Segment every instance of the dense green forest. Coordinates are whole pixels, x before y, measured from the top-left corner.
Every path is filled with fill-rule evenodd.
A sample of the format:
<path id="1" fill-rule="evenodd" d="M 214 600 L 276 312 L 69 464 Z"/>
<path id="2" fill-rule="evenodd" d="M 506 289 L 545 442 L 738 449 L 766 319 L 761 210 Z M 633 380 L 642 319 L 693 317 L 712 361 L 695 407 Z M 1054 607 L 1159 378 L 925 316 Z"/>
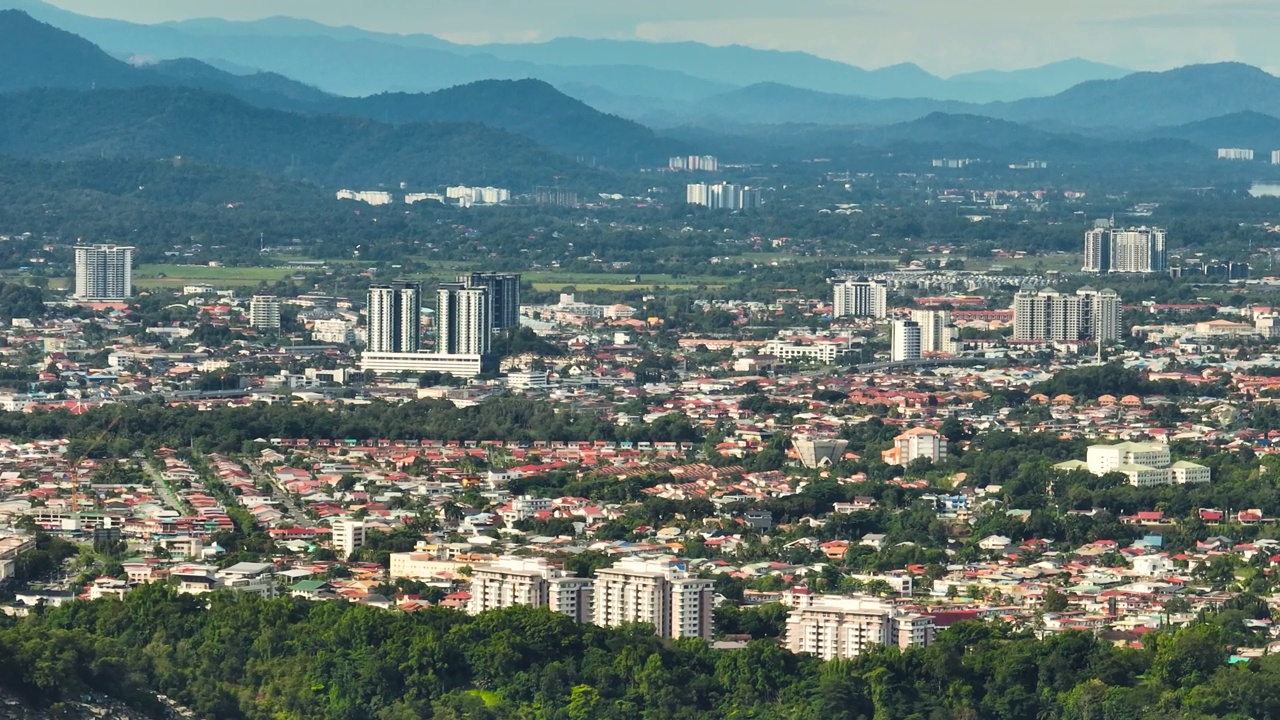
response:
<path id="1" fill-rule="evenodd" d="M 532 399 L 508 397 L 461 409 L 444 400 L 420 400 L 398 405 L 384 402 L 336 407 L 282 404 L 202 410 L 190 405 L 172 407 L 155 400 L 138 404 L 101 406 L 79 415 L 63 411 L 0 414 L 0 436 L 14 438 L 73 438 L 73 453 L 91 446 L 98 452 L 122 457 L 135 451 L 166 446 L 179 448 L 194 447 L 204 451 L 238 451 L 253 440 L 272 438 L 494 440 L 565 440 L 693 441 L 700 437 L 684 416 L 669 415 L 650 423 L 621 427 L 588 414 L 577 413 Z"/>
<path id="2" fill-rule="evenodd" d="M 107 600 L 48 609 L 21 620 L 0 620 L 0 684 L 35 703 L 50 704 L 91 692 L 114 696 L 142 707 L 156 707 L 154 692 L 172 697 L 205 718 L 269 720 L 543 719 L 568 720 L 715 718 L 847 720 L 1090 718 L 1094 720 L 1176 717 L 1275 718 L 1280 712 L 1280 662 L 1273 656 L 1229 666 L 1226 632 L 1214 622 L 1148 636 L 1145 650 L 1124 650 L 1086 634 L 1071 633 L 1039 639 L 996 624 L 961 623 L 941 633 L 932 646 L 905 651 L 884 648 L 848 661 L 825 663 L 779 649 L 771 640 L 755 641 L 743 650 L 715 651 L 700 640 L 663 641 L 645 626 L 610 629 L 578 624 L 544 610 L 513 608 L 472 617 L 442 608 L 402 614 L 356 605 L 220 594 L 204 597 L 176 596 L 162 586 L 142 586 L 123 601 Z"/>

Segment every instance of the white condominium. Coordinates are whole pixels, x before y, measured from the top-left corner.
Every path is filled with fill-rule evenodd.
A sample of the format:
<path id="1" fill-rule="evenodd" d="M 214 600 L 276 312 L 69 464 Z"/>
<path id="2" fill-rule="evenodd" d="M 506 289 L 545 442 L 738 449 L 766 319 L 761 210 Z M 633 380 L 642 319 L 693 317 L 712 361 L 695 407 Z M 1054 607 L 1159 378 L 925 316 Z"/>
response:
<path id="1" fill-rule="evenodd" d="M 436 317 L 437 336 L 436 353 L 452 355 L 486 355 L 490 353 L 493 326 L 490 312 L 492 308 L 488 287 L 474 286 L 464 283 L 443 283 L 438 286 L 438 301 Z"/>
<path id="2" fill-rule="evenodd" d="M 128 299 L 132 294 L 132 263 L 133 247 L 101 244 L 89 246 L 78 246 L 74 247 L 76 280 L 75 297 L 81 300 L 98 301 L 116 301 Z"/>
<path id="3" fill-rule="evenodd" d="M 692 576 L 683 570 L 683 566 L 667 560 L 645 560 L 625 559 L 609 568 L 597 571 L 594 593 L 593 622 L 601 626 L 617 626 L 628 623 L 645 623 L 653 625 L 660 636 L 673 638 L 690 637 L 711 638 L 714 582 Z"/>
<path id="4" fill-rule="evenodd" d="M 256 295 L 251 298 L 249 317 L 250 324 L 253 328 L 267 330 L 279 330 L 281 326 L 281 304 L 278 297 L 270 295 Z"/>
<path id="5" fill-rule="evenodd" d="M 1218 148 L 1217 153 L 1218 159 L 1238 161 L 1252 161 L 1254 158 L 1254 150 L 1243 148 Z"/>
<path id="6" fill-rule="evenodd" d="M 727 182 L 715 184 L 700 183 L 688 184 L 686 188 L 686 200 L 688 204 L 699 205 L 718 210 L 731 210 L 754 209 L 763 205 L 761 189 L 741 186 Z"/>
<path id="7" fill-rule="evenodd" d="M 851 317 L 866 317 L 880 319 L 887 317 L 887 285 L 883 282 L 859 278 L 847 280 L 834 284 L 833 313 L 834 318 Z"/>
<path id="8" fill-rule="evenodd" d="M 420 349 L 420 334 L 421 290 L 419 284 L 410 282 L 397 282 L 386 285 L 375 285 L 370 288 L 368 298 L 368 336 L 366 350 L 371 353 L 414 353 Z"/>
<path id="9" fill-rule="evenodd" d="M 492 563 L 473 566 L 468 612 L 475 614 L 491 610 L 521 605 L 536 607 L 546 607 L 555 612 L 566 615 L 579 622 L 588 622 L 591 618 L 592 580 L 566 576 L 561 568 L 548 563 L 547 558 L 521 558 L 505 556 Z"/>
<path id="10" fill-rule="evenodd" d="M 889 449 L 882 451 L 882 460 L 885 464 L 906 466 L 918 458 L 925 458 L 935 463 L 939 463 L 947 456 L 948 440 L 946 436 L 932 429 L 917 427 L 908 430 L 893 439 L 893 446 Z"/>
<path id="11" fill-rule="evenodd" d="M 915 361 L 922 358 L 922 334 L 921 327 L 916 321 L 897 320 L 892 323 L 892 337 L 891 358 L 893 362 Z"/>
<path id="12" fill-rule="evenodd" d="M 958 330 L 953 324 L 950 310 L 912 310 L 912 320 L 920 326 L 920 347 L 923 354 L 934 353 L 952 355 L 958 352 Z"/>
<path id="13" fill-rule="evenodd" d="M 330 541 L 334 551 L 338 556 L 340 560 L 346 561 L 356 550 L 364 545 L 367 537 L 366 526 L 363 521 L 350 518 L 336 518 L 331 523 L 332 536 Z"/>
<path id="14" fill-rule="evenodd" d="M 1166 230 L 1156 227 L 1113 228 L 1108 224 L 1101 224 L 1085 233 L 1083 272 L 1096 273 L 1161 273 L 1167 269 Z"/>
<path id="15" fill-rule="evenodd" d="M 1085 286 L 1072 295 L 1061 293 L 1051 288 L 1036 290 L 1024 289 L 1014 295 L 1014 339 L 1062 342 L 1093 341 L 1115 341 L 1121 336 L 1121 299 L 1113 290 L 1105 289 L 1100 291 Z"/>
<path id="16" fill-rule="evenodd" d="M 789 593 L 794 599 L 790 602 L 792 609 L 786 622 L 785 646 L 793 653 L 806 653 L 826 660 L 847 659 L 855 657 L 877 646 L 893 646 L 901 649 L 929 645 L 933 640 L 935 629 L 932 617 L 903 611 L 875 597 L 863 596 L 802 595 L 798 593 Z"/>

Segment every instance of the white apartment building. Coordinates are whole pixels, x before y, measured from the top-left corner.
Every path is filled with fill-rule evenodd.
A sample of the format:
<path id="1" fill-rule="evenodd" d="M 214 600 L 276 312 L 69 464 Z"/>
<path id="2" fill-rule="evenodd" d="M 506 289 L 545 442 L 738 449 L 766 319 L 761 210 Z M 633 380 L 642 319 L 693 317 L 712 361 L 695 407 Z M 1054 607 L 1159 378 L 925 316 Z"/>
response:
<path id="1" fill-rule="evenodd" d="M 755 209 L 762 205 L 762 192 L 757 188 L 746 187 L 726 182 L 717 184 L 697 183 L 688 184 L 686 188 L 686 203 L 703 206 L 716 210 L 730 210 Z"/>
<path id="2" fill-rule="evenodd" d="M 1023 289 L 1014 295 L 1014 339 L 1062 342 L 1091 341 L 1116 341 L 1122 330 L 1121 300 L 1114 290 L 1106 289 L 1099 291 L 1085 286 L 1072 295 L 1061 293 L 1051 288 L 1039 290 Z"/>
<path id="3" fill-rule="evenodd" d="M 934 353 L 938 354 L 955 355 L 958 351 L 958 329 L 953 325 L 951 312 L 947 310 L 912 310 L 912 320 L 920 326 L 920 344 L 922 354 Z"/>
<path id="4" fill-rule="evenodd" d="M 345 199 L 364 203 L 375 206 L 387 205 L 392 203 L 395 200 L 390 192 L 380 191 L 355 191 L 348 189 L 342 189 L 335 193 L 336 199 L 341 200 Z"/>
<path id="5" fill-rule="evenodd" d="M 682 566 L 669 560 L 624 559 L 612 567 L 598 570 L 593 595 L 593 623 L 603 626 L 616 626 L 628 623 L 651 623 L 660 636 L 673 638 L 690 637 L 711 638 L 714 582 L 690 576 Z"/>
<path id="6" fill-rule="evenodd" d="M 717 172 L 719 168 L 718 160 L 715 156 L 709 155 L 701 156 L 676 156 L 669 159 L 668 169 L 675 171 L 690 171 Z"/>
<path id="7" fill-rule="evenodd" d="M 1129 273 L 1140 274 L 1164 272 L 1167 268 L 1166 231 L 1158 227 L 1132 227 L 1124 229 L 1110 227 L 1109 221 L 1100 221 L 1100 225 L 1085 233 L 1083 271 L 1094 273 Z"/>
<path id="8" fill-rule="evenodd" d="M 834 284 L 833 309 L 833 318 L 851 317 L 865 317 L 879 319 L 887 318 L 887 283 L 859 278 L 850 279 Z"/>
<path id="9" fill-rule="evenodd" d="M 467 283 L 443 283 L 438 286 L 436 322 L 437 333 L 436 350 L 437 354 L 460 355 L 486 355 L 490 351 L 493 329 L 489 288 L 482 286 L 474 286 Z"/>
<path id="10" fill-rule="evenodd" d="M 1251 161 L 1255 158 L 1253 149 L 1236 148 L 1219 148 L 1217 151 L 1217 158 L 1220 159 L 1236 161 Z"/>
<path id="11" fill-rule="evenodd" d="M 446 199 L 455 200 L 460 205 L 464 207 L 480 204 L 497 204 L 509 202 L 511 198 L 510 190 L 503 188 L 483 187 L 454 186 L 446 188 Z"/>
<path id="12" fill-rule="evenodd" d="M 1068 461 L 1054 466 L 1061 470 L 1085 469 L 1098 476 L 1113 472 L 1122 473 L 1127 477 L 1129 484 L 1140 487 L 1174 484 L 1188 484 L 1207 483 L 1211 481 L 1211 471 L 1208 467 L 1187 461 L 1171 462 L 1169 447 L 1161 443 L 1126 442 L 1110 445 L 1093 445 L 1088 447 L 1085 461 Z"/>
<path id="13" fill-rule="evenodd" d="M 919 458 L 926 458 L 935 463 L 941 462 L 947 456 L 948 441 L 945 435 L 929 428 L 916 427 L 908 430 L 893 439 L 893 447 L 882 452 L 882 461 L 889 465 L 907 465 Z"/>
<path id="14" fill-rule="evenodd" d="M 128 299 L 132 294 L 132 262 L 134 247 L 100 244 L 88 246 L 75 246 L 74 251 L 76 282 L 75 298 L 86 301 L 118 301 Z"/>
<path id="15" fill-rule="evenodd" d="M 807 595 L 794 600 L 786 623 L 785 644 L 790 652 L 811 654 L 824 660 L 847 659 L 855 657 L 877 646 L 895 646 L 901 649 L 929 645 L 933 640 L 935 629 L 932 617 L 903 611 L 875 597 L 857 596 Z"/>
<path id="16" fill-rule="evenodd" d="M 902 320 L 895 320 L 892 325 L 891 356 L 892 362 L 904 362 L 922 359 L 922 332 L 921 327 L 916 321 Z"/>
<path id="17" fill-rule="evenodd" d="M 368 334 L 366 350 L 370 353 L 416 353 L 420 347 L 421 288 L 419 284 L 410 282 L 398 282 L 371 286 L 368 295 Z"/>
<path id="18" fill-rule="evenodd" d="M 774 339 L 768 342 L 760 349 L 761 354 L 770 355 L 787 362 L 796 361 L 805 361 L 828 365 L 833 364 L 852 353 L 852 347 L 850 341 L 821 341 L 803 344 Z"/>
<path id="19" fill-rule="evenodd" d="M 1271 165 L 1280 165 L 1280 150 L 1273 150 L 1271 153 Z"/>
<path id="20" fill-rule="evenodd" d="M 356 340 L 356 335 L 353 327 L 350 322 L 340 319 L 324 319 L 314 321 L 311 330 L 312 341 L 319 343 L 346 344 L 353 344 Z"/>
<path id="21" fill-rule="evenodd" d="M 347 560 L 356 550 L 364 545 L 366 541 L 366 525 L 363 521 L 350 518 L 336 518 L 331 523 L 332 534 L 331 543 L 335 553 L 339 556 L 339 560 Z"/>
<path id="22" fill-rule="evenodd" d="M 263 330 L 279 330 L 281 326 L 281 303 L 278 297 L 271 295 L 255 295 L 250 299 L 249 320 L 251 327 Z"/>
<path id="23" fill-rule="evenodd" d="M 549 563 L 546 558 L 524 558 L 505 556 L 493 562 L 473 567 L 468 612 L 475 614 L 491 610 L 522 605 L 534 607 L 547 607 L 553 611 L 570 616 L 580 623 L 590 620 L 589 609 L 592 603 L 592 580 L 565 576 L 563 568 Z"/>

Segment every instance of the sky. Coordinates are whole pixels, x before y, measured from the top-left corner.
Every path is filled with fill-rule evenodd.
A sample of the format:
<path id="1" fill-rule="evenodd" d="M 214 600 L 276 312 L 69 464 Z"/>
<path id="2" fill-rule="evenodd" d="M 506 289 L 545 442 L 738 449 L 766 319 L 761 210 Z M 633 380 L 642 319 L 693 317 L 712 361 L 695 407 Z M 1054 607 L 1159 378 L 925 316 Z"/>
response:
<path id="1" fill-rule="evenodd" d="M 566 36 L 663 41 L 693 40 L 715 45 L 738 44 L 767 49 L 800 50 L 869 68 L 912 61 L 941 76 L 979 69 L 1015 69 L 1078 56 L 1135 69 L 1164 69 L 1197 62 L 1240 61 L 1280 71 L 1280 46 L 1271 39 L 1280 17 L 1280 3 L 1275 0 L 678 0 L 278 0 L 50 0 L 54 4 L 77 13 L 149 23 L 205 17 L 245 20 L 283 15 L 385 32 L 433 34 L 458 43 L 530 42 Z"/>

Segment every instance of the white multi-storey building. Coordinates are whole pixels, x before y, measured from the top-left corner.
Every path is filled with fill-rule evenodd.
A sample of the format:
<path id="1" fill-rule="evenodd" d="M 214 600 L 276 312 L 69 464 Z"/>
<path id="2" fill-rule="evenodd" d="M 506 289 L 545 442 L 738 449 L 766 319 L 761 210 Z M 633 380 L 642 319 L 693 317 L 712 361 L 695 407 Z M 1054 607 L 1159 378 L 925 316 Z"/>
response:
<path id="1" fill-rule="evenodd" d="M 418 283 L 398 282 L 386 285 L 375 285 L 370 288 L 368 298 L 368 328 L 367 351 L 371 353 L 416 353 L 420 347 L 421 288 Z"/>
<path id="2" fill-rule="evenodd" d="M 337 518 L 331 521 L 331 543 L 335 553 L 342 560 L 347 560 L 356 550 L 365 544 L 367 536 L 366 525 L 363 521 L 350 518 Z"/>
<path id="3" fill-rule="evenodd" d="M 1088 447 L 1085 461 L 1068 461 L 1054 466 L 1061 470 L 1085 469 L 1098 476 L 1113 472 L 1124 474 L 1131 485 L 1142 487 L 1173 484 L 1190 484 L 1207 483 L 1211 481 L 1211 471 L 1208 467 L 1186 461 L 1172 462 L 1169 446 L 1159 443 L 1125 442 L 1111 445 L 1093 445 Z"/>
<path id="4" fill-rule="evenodd" d="M 1218 148 L 1217 153 L 1218 159 L 1222 159 L 1236 161 L 1251 161 L 1255 158 L 1253 149 L 1237 148 Z"/>
<path id="5" fill-rule="evenodd" d="M 475 614 L 491 610 L 521 605 L 545 607 L 583 622 L 590 620 L 590 609 L 592 602 L 592 580 L 566 576 L 560 567 L 549 563 L 546 558 L 522 558 L 505 556 L 493 562 L 473 567 L 468 612 Z"/>
<path id="6" fill-rule="evenodd" d="M 128 299 L 132 294 L 132 269 L 133 247 L 100 244 L 89 246 L 75 246 L 74 251 L 76 279 L 75 298 L 88 301 L 118 301 Z"/>
<path id="7" fill-rule="evenodd" d="M 847 659 L 856 657 L 878 646 L 893 646 L 902 649 L 925 646 L 933 641 L 935 626 L 930 616 L 906 612 L 878 598 L 867 596 L 817 596 L 792 593 L 800 598 L 791 602 L 792 608 L 786 623 L 785 645 L 792 653 L 806 653 L 826 660 Z"/>
<path id="8" fill-rule="evenodd" d="M 250 325 L 254 328 L 264 330 L 279 330 L 281 326 L 281 303 L 278 297 L 270 295 L 255 295 L 250 299 L 249 318 Z"/>
<path id="9" fill-rule="evenodd" d="M 762 192 L 757 188 L 745 187 L 726 182 L 716 184 L 698 183 L 688 184 L 686 190 L 686 203 L 703 206 L 717 210 L 729 210 L 752 209 L 760 207 L 763 202 Z"/>
<path id="10" fill-rule="evenodd" d="M 454 200 L 461 206 L 468 207 L 479 204 L 498 204 L 509 202 L 511 198 L 510 190 L 503 188 L 483 187 L 454 186 L 446 188 L 446 199 Z"/>
<path id="11" fill-rule="evenodd" d="M 487 355 L 490 351 L 493 329 L 490 312 L 491 306 L 488 287 L 472 286 L 466 283 L 441 283 L 438 288 L 436 323 L 437 333 L 436 350 L 437 354 L 458 355 Z"/>
<path id="12" fill-rule="evenodd" d="M 669 159 L 669 169 L 675 171 L 690 171 L 717 172 L 719 169 L 718 159 L 714 156 L 708 155 L 702 156 L 676 156 Z"/>
<path id="13" fill-rule="evenodd" d="M 887 317 L 887 284 L 881 281 L 868 280 L 864 278 L 857 278 L 835 283 L 833 293 L 833 314 L 834 318 L 853 317 L 866 317 L 880 319 Z"/>
<path id="14" fill-rule="evenodd" d="M 921 327 L 917 322 L 909 320 L 895 320 L 892 325 L 892 335 L 891 358 L 893 362 L 902 362 L 918 360 L 922 358 L 922 336 Z"/>
<path id="15" fill-rule="evenodd" d="M 882 452 L 882 461 L 889 465 L 907 465 L 919 458 L 925 458 L 937 464 L 946 457 L 948 445 L 947 437 L 933 429 L 917 427 L 909 429 L 893 439 L 893 447 Z"/>
<path id="16" fill-rule="evenodd" d="M 798 343 L 775 339 L 768 342 L 760 349 L 761 353 L 772 356 L 787 362 L 799 360 L 829 365 L 834 364 L 839 360 L 852 354 L 852 344 L 848 341 L 818 341 L 810 343 Z"/>
<path id="17" fill-rule="evenodd" d="M 950 310 L 912 310 L 912 320 L 920 326 L 920 337 L 921 353 L 926 354 L 934 353 L 952 355 L 958 351 L 958 330 L 953 324 Z"/>
<path id="18" fill-rule="evenodd" d="M 1106 289 L 1099 291 L 1085 286 L 1072 295 L 1063 294 L 1051 288 L 1039 290 L 1021 290 L 1014 296 L 1014 339 L 1065 342 L 1074 342 L 1090 340 L 1107 342 L 1118 340 L 1121 330 L 1121 300 L 1114 290 Z"/>
<path id="19" fill-rule="evenodd" d="M 312 340 L 318 343 L 351 344 L 356 341 L 356 335 L 352 326 L 347 320 L 334 318 L 317 320 L 312 324 L 311 333 Z"/>
<path id="20" fill-rule="evenodd" d="M 380 191 L 355 191 L 348 189 L 342 189 L 335 193 L 336 199 L 342 200 L 345 199 L 364 203 L 375 206 L 386 205 L 390 204 L 395 200 L 390 192 Z"/>
<path id="21" fill-rule="evenodd" d="M 1085 233 L 1083 271 L 1094 273 L 1119 273 L 1142 274 L 1164 272 L 1167 268 L 1166 231 L 1158 227 L 1134 227 L 1125 229 L 1113 228 L 1104 220 L 1098 226 Z"/>
<path id="22" fill-rule="evenodd" d="M 624 559 L 612 567 L 597 571 L 593 597 L 593 622 L 602 626 L 616 626 L 628 623 L 645 623 L 653 625 L 659 635 L 672 638 L 697 637 L 707 639 L 711 638 L 714 588 L 713 581 L 690 576 L 680 564 L 667 560 L 650 560 Z"/>

